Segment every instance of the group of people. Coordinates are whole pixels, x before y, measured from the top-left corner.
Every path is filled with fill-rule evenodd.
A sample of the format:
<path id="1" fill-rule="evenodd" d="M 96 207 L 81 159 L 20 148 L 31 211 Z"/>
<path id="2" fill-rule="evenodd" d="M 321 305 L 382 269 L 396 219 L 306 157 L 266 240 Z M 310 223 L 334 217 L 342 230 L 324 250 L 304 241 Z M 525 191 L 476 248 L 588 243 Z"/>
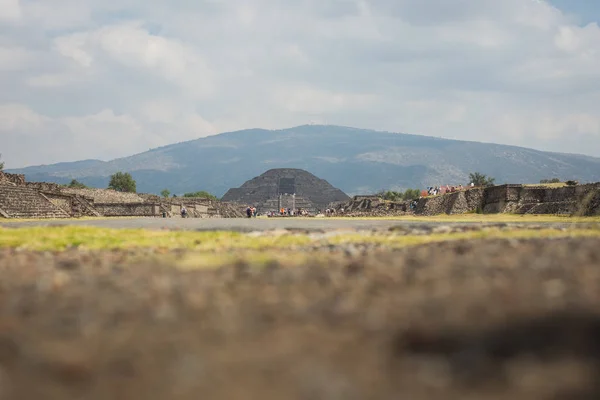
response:
<path id="1" fill-rule="evenodd" d="M 279 211 L 279 216 L 305 216 L 310 215 L 308 211 L 301 208 L 294 210 L 290 208 L 286 208 L 288 209 L 282 207 Z M 276 211 L 269 211 L 267 214 L 268 217 L 274 217 L 278 214 L 277 213 Z"/>
<path id="2" fill-rule="evenodd" d="M 325 216 L 332 216 L 337 214 L 335 213 L 339 212 L 334 209 L 336 208 L 327 208 L 325 211 Z M 344 208 L 340 208 L 339 211 L 340 214 L 343 214 L 344 212 Z"/>
<path id="3" fill-rule="evenodd" d="M 256 207 L 252 206 L 248 206 L 246 209 L 246 214 L 248 219 L 249 218 L 256 217 L 257 215 Z"/>
<path id="4" fill-rule="evenodd" d="M 301 208 L 294 210 L 290 208 L 285 208 L 281 207 L 279 211 L 269 211 L 264 214 L 268 217 L 283 216 L 306 216 L 310 215 L 309 211 Z M 257 217 L 257 211 L 256 207 L 252 206 L 248 206 L 246 209 L 246 215 L 248 218 Z"/>

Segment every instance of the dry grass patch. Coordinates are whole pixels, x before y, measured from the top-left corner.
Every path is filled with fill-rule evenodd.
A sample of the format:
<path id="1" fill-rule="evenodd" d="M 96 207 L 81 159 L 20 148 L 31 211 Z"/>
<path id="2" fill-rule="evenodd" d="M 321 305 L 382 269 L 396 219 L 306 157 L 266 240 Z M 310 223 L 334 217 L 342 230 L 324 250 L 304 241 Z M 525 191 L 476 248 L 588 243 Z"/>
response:
<path id="1" fill-rule="evenodd" d="M 441 241 L 503 238 L 580 237 L 600 237 L 600 227 L 574 227 L 570 229 L 547 228 L 543 229 L 515 228 L 503 227 L 479 228 L 453 232 L 434 231 L 429 233 L 416 230 L 386 231 L 344 231 L 324 233 L 295 233 L 282 231 L 264 232 L 256 234 L 247 234 L 229 231 L 166 231 L 138 229 L 114 229 L 80 226 L 0 228 L 0 247 L 17 248 L 28 250 L 49 251 L 61 251 L 71 248 L 86 250 L 125 249 L 145 248 L 166 252 L 177 249 L 191 250 L 201 253 L 213 253 L 219 260 L 229 253 L 243 250 L 259 252 L 282 250 L 299 251 L 352 244 L 356 245 L 361 244 L 382 247 L 395 248 Z M 289 256 L 289 252 L 283 254 Z"/>

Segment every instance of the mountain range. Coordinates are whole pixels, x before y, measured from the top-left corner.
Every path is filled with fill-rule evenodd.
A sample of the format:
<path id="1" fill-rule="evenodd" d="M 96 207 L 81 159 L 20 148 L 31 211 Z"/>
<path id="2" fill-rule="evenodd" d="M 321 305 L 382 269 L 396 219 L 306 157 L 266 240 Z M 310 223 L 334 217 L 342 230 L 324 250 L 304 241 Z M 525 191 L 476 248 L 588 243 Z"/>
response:
<path id="1" fill-rule="evenodd" d="M 139 192 L 154 193 L 167 189 L 176 194 L 206 190 L 220 197 L 230 188 L 236 187 L 270 169 L 277 168 L 296 168 L 303 169 L 329 182 L 349 195 L 371 193 L 384 189 L 399 190 L 432 186 L 468 184 L 468 173 L 479 172 L 495 178 L 496 183 L 536 183 L 543 179 L 556 178 L 578 180 L 582 183 L 600 181 L 600 158 L 574 154 L 554 153 L 513 146 L 467 141 L 452 140 L 426 136 L 325 125 L 305 125 L 288 129 L 278 130 L 252 129 L 225 133 L 157 148 L 138 154 L 109 161 L 87 160 L 14 169 L 6 172 L 25 174 L 27 180 L 66 183 L 74 179 L 93 187 L 107 187 L 110 175 L 119 171 L 130 172 L 136 181 Z"/>

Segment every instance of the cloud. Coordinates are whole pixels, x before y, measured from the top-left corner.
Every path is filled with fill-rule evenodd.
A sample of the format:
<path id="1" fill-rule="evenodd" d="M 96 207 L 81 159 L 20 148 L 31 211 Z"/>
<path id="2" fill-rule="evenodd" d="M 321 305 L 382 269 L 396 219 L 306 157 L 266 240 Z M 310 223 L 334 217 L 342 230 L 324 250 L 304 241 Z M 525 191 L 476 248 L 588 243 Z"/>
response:
<path id="1" fill-rule="evenodd" d="M 99 154 L 109 154 L 113 157 L 123 157 L 135 152 L 140 152 L 169 143 L 174 138 L 193 139 L 199 132 L 216 133 L 212 127 L 198 115 L 191 112 L 182 114 L 172 110 L 163 114 L 163 118 L 145 118 L 153 108 L 147 108 L 134 115 L 117 113 L 110 109 L 104 109 L 94 114 L 79 116 L 48 117 L 40 114 L 25 106 L 17 104 L 0 105 L 0 135 L 3 139 L 3 159 L 19 154 L 24 165 L 53 163 L 58 153 L 63 161 L 74 161 L 82 159 L 97 159 Z M 31 145 L 45 150 L 31 152 Z M 5 145 L 10 150 L 5 152 Z M 162 111 L 168 107 L 160 107 Z"/>
<path id="2" fill-rule="evenodd" d="M 157 146 L 231 130 L 255 127 L 284 128 L 315 121 L 369 128 L 529 146 L 548 150 L 580 152 L 600 156 L 599 114 L 596 105 L 600 99 L 600 30 L 597 20 L 581 26 L 569 10 L 556 8 L 544 0 L 374 0 L 286 0 L 275 2 L 267 0 L 178 0 L 168 3 L 151 0 L 54 0 L 0 0 L 0 119 L 0 149 L 9 167 L 87 158 L 111 159 Z"/>
<path id="3" fill-rule="evenodd" d="M 14 21 L 20 19 L 21 15 L 21 8 L 19 0 L 0 0 L 0 21 Z"/>

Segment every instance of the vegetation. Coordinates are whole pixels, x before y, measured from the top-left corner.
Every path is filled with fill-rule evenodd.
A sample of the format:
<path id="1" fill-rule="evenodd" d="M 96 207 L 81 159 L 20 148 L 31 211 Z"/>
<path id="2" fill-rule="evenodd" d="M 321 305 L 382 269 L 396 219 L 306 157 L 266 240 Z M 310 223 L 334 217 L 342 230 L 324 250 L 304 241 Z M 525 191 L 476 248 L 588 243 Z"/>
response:
<path id="1" fill-rule="evenodd" d="M 558 178 L 552 178 L 550 179 L 544 179 L 540 180 L 541 185 L 542 184 L 555 183 L 559 183 L 562 181 Z"/>
<path id="2" fill-rule="evenodd" d="M 186 193 L 182 196 L 185 197 L 203 198 L 207 198 L 213 200 L 217 200 L 216 196 L 206 191 L 197 191 L 199 192 L 194 192 Z"/>
<path id="3" fill-rule="evenodd" d="M 170 196 L 170 191 L 167 189 L 165 189 L 160 192 L 160 193 L 162 197 L 167 198 Z"/>
<path id="4" fill-rule="evenodd" d="M 315 238 L 305 234 L 270 235 L 254 236 L 232 231 L 161 231 L 138 229 L 111 229 L 81 226 L 49 227 L 0 228 L 0 247 L 19 248 L 29 250 L 65 250 L 70 248 L 89 249 L 120 249 L 151 248 L 157 251 L 173 249 L 186 249 L 201 252 L 215 253 L 220 256 L 229 251 L 258 251 L 282 249 L 303 251 L 304 246 L 324 246 L 351 243 L 360 244 L 379 244 L 397 248 L 428 243 L 452 240 L 503 238 L 569 237 L 600 237 L 600 229 L 588 228 L 565 230 L 556 228 L 534 229 L 519 229 L 505 230 L 497 228 L 451 233 L 435 233 L 428 235 L 395 235 L 388 232 L 376 233 L 369 231 L 346 233 L 325 238 Z"/>
<path id="5" fill-rule="evenodd" d="M 478 172 L 474 172 L 469 174 L 469 181 L 475 185 L 476 186 L 493 186 L 495 181 L 495 178 L 489 177 L 485 175 Z"/>
<path id="6" fill-rule="evenodd" d="M 400 191 L 385 191 L 383 190 L 376 194 L 385 200 L 394 201 L 404 201 L 416 199 L 420 197 L 420 189 L 408 189 L 404 192 Z"/>
<path id="7" fill-rule="evenodd" d="M 110 182 L 108 188 L 121 192 L 125 192 L 136 193 L 136 182 L 129 173 L 118 172 L 110 176 Z"/>
<path id="8" fill-rule="evenodd" d="M 0 162 L 0 171 L 3 171 L 4 167 L 4 165 L 5 165 L 3 161 L 1 161 Z M 2 156 L 0 153 L 0 160 L 1 160 L 1 156 Z"/>
<path id="9" fill-rule="evenodd" d="M 66 185 L 70 188 L 83 189 L 85 189 L 89 187 L 80 182 L 75 179 L 74 179 L 68 184 L 70 185 Z"/>

